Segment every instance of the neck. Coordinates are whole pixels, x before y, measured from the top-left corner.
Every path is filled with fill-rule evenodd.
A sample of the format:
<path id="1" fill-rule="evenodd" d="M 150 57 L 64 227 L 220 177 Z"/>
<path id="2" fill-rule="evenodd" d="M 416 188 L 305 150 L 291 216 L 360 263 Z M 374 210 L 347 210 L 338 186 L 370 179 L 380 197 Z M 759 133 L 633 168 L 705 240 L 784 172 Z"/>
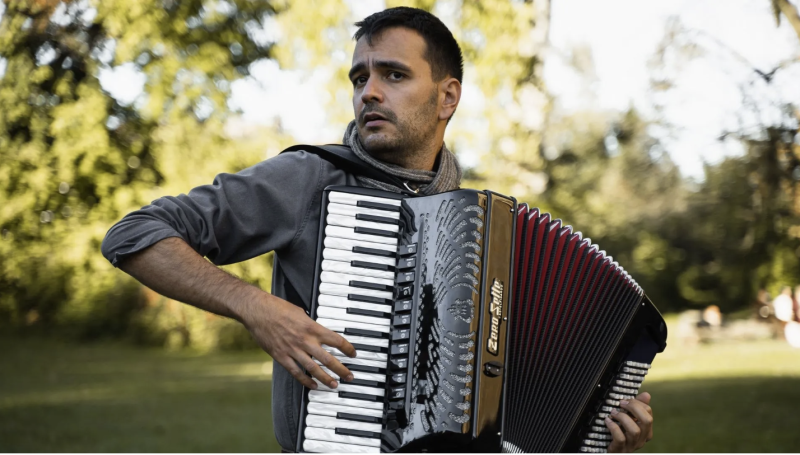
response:
<path id="1" fill-rule="evenodd" d="M 418 170 L 433 171 L 439 154 L 442 148 L 443 141 L 436 141 L 421 149 L 410 150 L 399 152 L 395 152 L 367 151 L 373 158 L 411 170 Z"/>

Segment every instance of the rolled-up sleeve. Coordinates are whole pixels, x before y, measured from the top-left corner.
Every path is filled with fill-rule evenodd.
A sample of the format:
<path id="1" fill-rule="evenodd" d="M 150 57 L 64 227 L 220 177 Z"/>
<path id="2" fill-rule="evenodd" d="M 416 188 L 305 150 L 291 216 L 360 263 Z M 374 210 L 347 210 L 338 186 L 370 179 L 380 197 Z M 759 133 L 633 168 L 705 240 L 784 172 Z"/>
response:
<path id="1" fill-rule="evenodd" d="M 304 230 L 315 198 L 319 197 L 322 189 L 322 167 L 318 156 L 301 151 L 281 154 L 235 174 L 219 174 L 212 184 L 194 188 L 187 194 L 163 197 L 140 209 L 127 215 L 109 230 L 102 244 L 102 253 L 115 267 L 126 257 L 169 237 L 180 237 L 197 252 L 219 265 L 240 262 L 270 251 L 288 247 Z"/>

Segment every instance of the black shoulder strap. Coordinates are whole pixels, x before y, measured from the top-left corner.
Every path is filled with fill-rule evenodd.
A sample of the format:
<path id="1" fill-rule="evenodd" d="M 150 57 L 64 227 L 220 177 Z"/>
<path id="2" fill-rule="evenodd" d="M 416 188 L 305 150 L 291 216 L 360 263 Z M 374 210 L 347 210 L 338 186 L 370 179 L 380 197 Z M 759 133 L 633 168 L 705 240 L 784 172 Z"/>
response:
<path id="1" fill-rule="evenodd" d="M 404 195 L 417 196 L 417 194 L 407 189 L 406 183 L 397 178 L 380 171 L 366 163 L 353 153 L 350 147 L 338 144 L 330 144 L 318 146 L 300 144 L 289 147 L 280 153 L 296 151 L 304 151 L 315 154 L 336 166 L 336 167 L 352 174 L 369 178 L 392 185 L 400 189 Z"/>

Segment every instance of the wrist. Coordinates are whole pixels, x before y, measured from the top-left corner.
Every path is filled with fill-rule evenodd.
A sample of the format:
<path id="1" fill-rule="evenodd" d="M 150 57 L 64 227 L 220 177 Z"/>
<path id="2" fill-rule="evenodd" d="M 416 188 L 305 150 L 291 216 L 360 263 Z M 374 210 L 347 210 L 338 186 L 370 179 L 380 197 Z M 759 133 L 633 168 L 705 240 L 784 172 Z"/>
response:
<path id="1" fill-rule="evenodd" d="M 269 299 L 273 296 L 257 287 L 247 284 L 242 288 L 240 293 L 230 303 L 229 307 L 232 314 L 232 317 L 249 329 L 255 319 L 263 320 L 265 313 L 270 307 Z"/>

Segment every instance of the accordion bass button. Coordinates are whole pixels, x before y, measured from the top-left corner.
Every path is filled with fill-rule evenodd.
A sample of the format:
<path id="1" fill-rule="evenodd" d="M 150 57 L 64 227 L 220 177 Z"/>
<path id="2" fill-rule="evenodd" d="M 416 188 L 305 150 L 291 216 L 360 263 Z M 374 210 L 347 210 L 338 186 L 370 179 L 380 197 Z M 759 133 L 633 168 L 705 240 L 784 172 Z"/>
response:
<path id="1" fill-rule="evenodd" d="M 407 357 L 390 357 L 389 361 L 391 369 L 406 369 L 408 366 L 408 361 Z"/>
<path id="2" fill-rule="evenodd" d="M 415 244 L 409 244 L 407 245 L 403 245 L 398 248 L 398 254 L 402 256 L 405 256 L 415 254 L 417 245 Z"/>
<path id="3" fill-rule="evenodd" d="M 401 330 L 396 330 L 392 331 L 392 341 L 407 340 L 410 338 L 410 330 L 408 329 L 399 329 Z"/>

